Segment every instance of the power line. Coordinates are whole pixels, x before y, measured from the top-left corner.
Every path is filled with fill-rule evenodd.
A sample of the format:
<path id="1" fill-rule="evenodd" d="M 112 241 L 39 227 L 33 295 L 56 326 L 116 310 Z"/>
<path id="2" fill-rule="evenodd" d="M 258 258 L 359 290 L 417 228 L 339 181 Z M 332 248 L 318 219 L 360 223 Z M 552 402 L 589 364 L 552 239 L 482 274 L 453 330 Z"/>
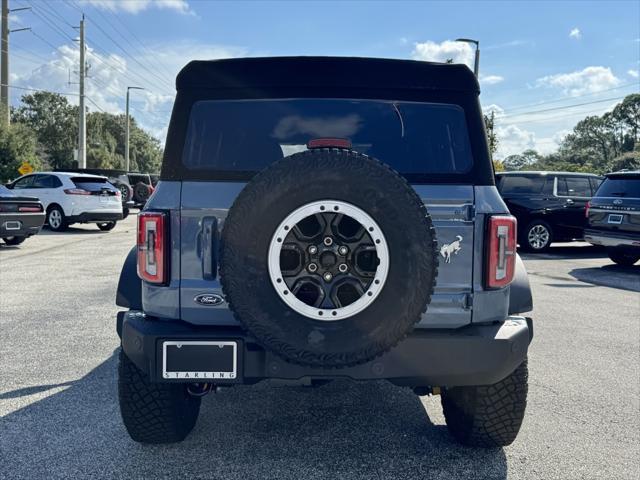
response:
<path id="1" fill-rule="evenodd" d="M 511 107 L 506 110 L 510 114 L 515 110 L 519 110 L 524 108 L 535 107 L 542 105 L 558 103 L 573 100 L 579 98 L 590 96 L 597 95 L 607 92 L 621 89 L 633 86 L 638 86 L 638 83 L 629 83 L 627 84 L 595 92 L 586 93 L 581 95 L 560 99 L 551 100 L 540 102 Z"/>
<path id="2" fill-rule="evenodd" d="M 49 46 L 55 51 L 59 51 L 58 50 L 59 47 L 57 47 L 40 35 L 33 30 L 31 30 L 31 33 L 36 37 Z"/>
<path id="3" fill-rule="evenodd" d="M 104 113 L 108 113 L 100 107 L 94 100 L 87 96 L 84 97 L 91 102 L 97 109 Z"/>
<path id="4" fill-rule="evenodd" d="M 117 34 L 133 49 L 141 52 L 140 48 L 136 47 L 122 32 L 119 28 L 117 28 L 101 10 L 94 5 L 93 9 L 111 28 Z M 136 38 L 138 42 L 141 46 L 148 54 L 153 55 L 146 47 L 135 35 L 114 12 L 109 12 L 124 28 L 132 37 Z M 161 80 L 170 84 L 174 83 L 173 82 L 171 73 L 166 77 L 162 76 Z M 154 71 L 158 67 L 147 63 L 146 68 L 150 71 Z M 162 72 L 156 72 L 159 74 Z"/>
<path id="5" fill-rule="evenodd" d="M 531 123 L 545 122 L 558 119 L 574 117 L 578 115 L 588 115 L 592 113 L 601 112 L 603 109 L 591 109 L 589 110 L 583 111 L 557 115 L 548 116 L 541 118 L 534 119 L 521 121 L 515 121 L 500 123 L 499 126 L 506 126 L 519 125 Z"/>
<path id="6" fill-rule="evenodd" d="M 153 69 L 149 69 L 149 67 L 142 64 L 136 57 L 132 55 L 119 43 L 101 27 L 99 23 L 95 22 L 88 16 L 87 19 L 115 45 L 128 57 L 131 59 L 148 73 L 152 75 L 162 83 L 158 84 L 155 84 L 156 87 L 160 86 L 159 90 L 162 92 L 166 87 L 166 85 L 162 85 L 167 81 L 156 74 Z M 149 82 L 148 77 L 145 81 Z"/>
<path id="7" fill-rule="evenodd" d="M 45 16 L 43 11 L 37 9 L 34 6 L 31 11 L 36 16 L 44 22 L 49 28 L 60 36 L 65 39 L 65 43 L 68 40 L 74 41 L 74 38 L 69 35 L 60 27 L 56 23 Z"/>
<path id="8" fill-rule="evenodd" d="M 545 109 L 531 111 L 527 112 L 503 115 L 495 119 L 500 120 L 505 118 L 527 116 L 532 115 L 571 108 L 595 104 L 608 102 L 616 100 L 624 99 L 626 96 L 621 96 L 617 97 L 613 97 L 594 101 L 586 102 L 575 104 L 556 107 Z"/>
<path id="9" fill-rule="evenodd" d="M 9 88 L 27 91 L 42 92 L 52 93 L 60 95 L 80 96 L 79 95 L 78 93 L 62 92 L 61 92 L 49 90 L 26 87 L 21 86 L 4 84 L 0 84 L 0 86 L 5 86 Z"/>

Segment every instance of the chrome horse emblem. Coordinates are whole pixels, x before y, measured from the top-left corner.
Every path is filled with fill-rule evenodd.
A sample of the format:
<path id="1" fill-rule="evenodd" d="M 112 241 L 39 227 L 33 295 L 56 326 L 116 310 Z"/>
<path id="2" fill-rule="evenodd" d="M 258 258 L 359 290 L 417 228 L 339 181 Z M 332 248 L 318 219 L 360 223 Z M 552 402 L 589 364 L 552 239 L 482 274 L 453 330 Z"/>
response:
<path id="1" fill-rule="evenodd" d="M 457 255 L 461 248 L 461 244 L 463 237 L 459 235 L 456 236 L 456 241 L 452 242 L 448 244 L 445 244 L 441 247 L 440 252 L 441 256 L 445 259 L 445 263 L 451 263 L 451 255 Z"/>

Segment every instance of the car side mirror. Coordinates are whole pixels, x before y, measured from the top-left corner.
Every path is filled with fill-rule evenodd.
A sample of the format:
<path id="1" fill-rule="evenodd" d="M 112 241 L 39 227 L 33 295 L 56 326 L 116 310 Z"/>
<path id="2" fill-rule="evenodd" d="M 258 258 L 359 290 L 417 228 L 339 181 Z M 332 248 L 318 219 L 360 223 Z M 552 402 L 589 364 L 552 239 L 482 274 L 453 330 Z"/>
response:
<path id="1" fill-rule="evenodd" d="M 13 189 L 14 187 L 13 183 L 8 183 L 4 186 L 9 189 Z"/>

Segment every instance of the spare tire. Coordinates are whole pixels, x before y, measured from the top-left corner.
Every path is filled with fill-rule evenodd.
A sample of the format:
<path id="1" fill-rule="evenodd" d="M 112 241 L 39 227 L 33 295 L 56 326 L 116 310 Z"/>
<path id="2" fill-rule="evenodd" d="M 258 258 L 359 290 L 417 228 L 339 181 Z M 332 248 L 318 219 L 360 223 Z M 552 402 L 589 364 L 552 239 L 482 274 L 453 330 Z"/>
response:
<path id="1" fill-rule="evenodd" d="M 123 203 L 126 202 L 130 201 L 132 198 L 132 190 L 130 186 L 125 183 L 118 181 L 113 181 L 112 184 L 120 191 L 121 195 L 121 199 Z"/>
<path id="2" fill-rule="evenodd" d="M 138 182 L 134 188 L 134 195 L 133 197 L 135 202 L 143 203 L 147 201 L 151 193 L 151 188 L 146 184 L 142 182 Z"/>
<path id="3" fill-rule="evenodd" d="M 407 182 L 389 167 L 370 157 L 344 149 L 315 149 L 292 155 L 273 164 L 253 178 L 239 195 L 229 211 L 223 227 L 221 249 L 221 283 L 227 300 L 238 321 L 268 349 L 290 362 L 315 367 L 344 367 L 366 362 L 386 352 L 407 335 L 425 312 L 435 286 L 438 261 L 435 231 L 425 205 Z"/>

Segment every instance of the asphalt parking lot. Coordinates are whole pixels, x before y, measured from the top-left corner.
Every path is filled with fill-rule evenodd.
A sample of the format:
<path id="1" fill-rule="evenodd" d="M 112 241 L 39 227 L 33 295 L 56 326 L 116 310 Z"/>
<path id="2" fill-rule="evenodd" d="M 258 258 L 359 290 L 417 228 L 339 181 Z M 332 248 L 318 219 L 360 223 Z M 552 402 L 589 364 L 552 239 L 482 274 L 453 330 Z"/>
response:
<path id="1" fill-rule="evenodd" d="M 383 383 L 357 384 L 337 381 L 316 389 L 265 384 L 229 389 L 205 398 L 197 427 L 184 443 L 170 446 L 144 446 L 131 442 L 121 423 L 116 398 L 116 372 L 115 293 L 120 266 L 135 239 L 135 215 L 105 234 L 92 225 L 80 226 L 60 235 L 46 231 L 17 247 L 0 247 L 0 478 L 192 478 L 291 479 L 510 478 L 517 479 L 640 478 L 640 266 L 625 268 L 614 266 L 601 250 L 582 244 L 556 246 L 546 255 L 524 257 L 533 287 L 535 336 L 530 352 L 530 389 L 528 410 L 522 430 L 514 445 L 496 451 L 459 447 L 448 435 L 437 396 L 419 398 L 410 391 Z"/>

